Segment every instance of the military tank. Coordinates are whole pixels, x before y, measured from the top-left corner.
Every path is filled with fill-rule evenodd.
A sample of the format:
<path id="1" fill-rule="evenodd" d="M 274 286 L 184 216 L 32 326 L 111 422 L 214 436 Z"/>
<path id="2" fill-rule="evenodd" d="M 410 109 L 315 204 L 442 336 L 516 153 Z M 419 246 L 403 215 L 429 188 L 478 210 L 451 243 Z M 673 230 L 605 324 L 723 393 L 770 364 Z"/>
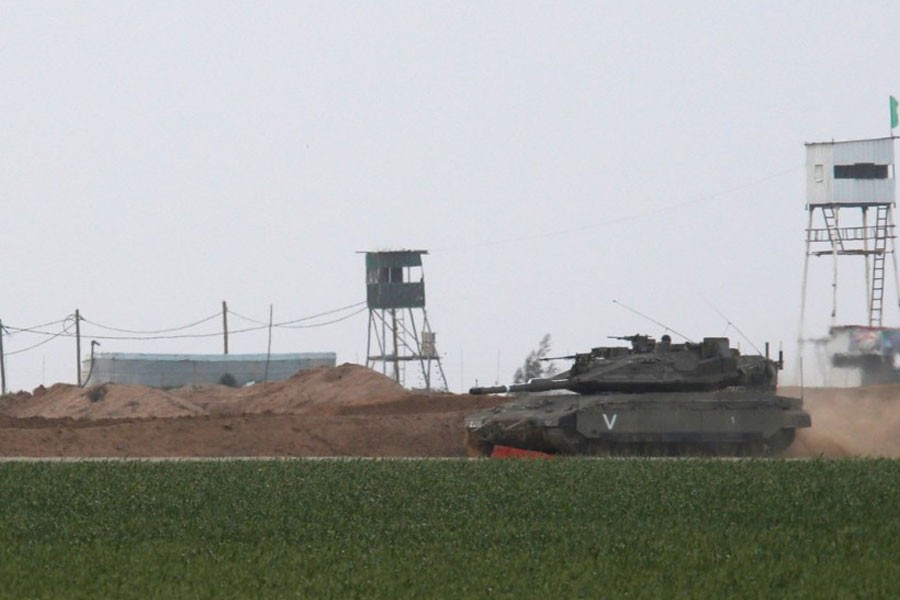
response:
<path id="1" fill-rule="evenodd" d="M 777 395 L 777 372 L 784 366 L 781 351 L 776 361 L 766 355 L 743 355 L 724 337 L 706 337 L 700 342 L 673 343 L 669 335 L 663 335 L 658 343 L 651 335 L 610 336 L 631 343 L 627 346 L 596 347 L 589 352 L 547 360 L 573 360 L 569 370 L 548 378 L 537 378 L 521 384 L 470 388 L 470 394 L 514 394 L 513 400 L 468 416 L 465 420 L 467 443 L 471 456 L 489 456 L 497 446 L 556 454 L 615 456 L 671 456 L 694 455 L 731 456 L 777 456 L 792 444 L 797 429 L 811 426 L 810 415 L 802 409 L 802 399 Z"/>

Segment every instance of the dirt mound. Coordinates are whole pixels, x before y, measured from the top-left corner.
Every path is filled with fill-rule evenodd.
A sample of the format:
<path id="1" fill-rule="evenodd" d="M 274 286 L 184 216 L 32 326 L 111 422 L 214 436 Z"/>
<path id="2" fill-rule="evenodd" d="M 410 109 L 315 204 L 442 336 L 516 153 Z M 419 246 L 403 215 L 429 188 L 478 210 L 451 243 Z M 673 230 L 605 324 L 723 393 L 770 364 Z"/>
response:
<path id="1" fill-rule="evenodd" d="M 0 456 L 411 456 L 464 456 L 463 418 L 470 408 L 487 400 L 459 401 L 451 394 L 412 394 L 385 376 L 358 365 L 345 364 L 338 367 L 306 370 L 285 381 L 234 388 L 221 385 L 193 385 L 168 391 L 138 386 L 107 384 L 86 389 L 62 384 L 0 399 Z"/>
<path id="2" fill-rule="evenodd" d="M 204 414 L 203 409 L 164 391 L 142 386 L 118 384 L 104 384 L 87 388 L 64 384 L 55 384 L 49 388 L 39 388 L 29 397 L 19 395 L 5 407 L 4 414 L 20 418 L 39 417 L 45 418 L 100 419 L 131 418 L 168 418 Z"/>
<path id="3" fill-rule="evenodd" d="M 344 408 L 368 406 L 397 402 L 410 393 L 388 377 L 359 365 L 345 364 L 334 368 L 324 367 L 302 371 L 285 381 L 233 388 L 222 385 L 192 385 L 168 391 L 142 386 L 109 383 L 83 389 L 73 385 L 55 384 L 49 388 L 39 387 L 32 394 L 21 393 L 4 397 L 0 406 L 0 414 L 23 418 L 29 417 L 91 419 L 138 418 L 166 418 L 203 415 L 236 415 L 261 413 L 282 414 L 333 414 Z"/>
<path id="4" fill-rule="evenodd" d="M 344 364 L 334 368 L 318 368 L 300 372 L 286 381 L 257 388 L 248 388 L 246 396 L 241 399 L 240 406 L 245 413 L 267 412 L 297 414 L 333 414 L 347 407 L 369 406 L 397 401 L 411 393 L 391 379 L 370 369 L 358 365 Z"/>
<path id="5" fill-rule="evenodd" d="M 804 407 L 811 415 L 813 427 L 798 431 L 795 443 L 788 449 L 788 456 L 801 457 L 821 456 L 834 457 L 845 456 L 900 457 L 900 386 L 893 385 L 852 388 L 807 388 L 803 391 Z M 800 389 L 779 390 L 783 395 L 800 396 Z"/>
<path id="6" fill-rule="evenodd" d="M 365 367 L 351 364 L 344 364 L 335 368 L 322 368 L 299 372 L 285 383 L 285 393 L 307 396 L 314 404 L 325 404 L 335 406 L 361 406 L 393 401 L 410 393 L 394 380 Z"/>
<path id="7" fill-rule="evenodd" d="M 386 402 L 394 402 L 408 395 L 408 391 L 391 379 L 368 368 L 346 363 L 337 367 L 321 367 L 299 372 L 286 381 L 269 383 L 261 383 L 241 388 L 231 388 L 219 385 L 188 386 L 173 390 L 172 394 L 202 408 L 211 415 L 230 415 L 263 413 L 282 414 L 334 414 L 343 408 L 373 405 Z"/>

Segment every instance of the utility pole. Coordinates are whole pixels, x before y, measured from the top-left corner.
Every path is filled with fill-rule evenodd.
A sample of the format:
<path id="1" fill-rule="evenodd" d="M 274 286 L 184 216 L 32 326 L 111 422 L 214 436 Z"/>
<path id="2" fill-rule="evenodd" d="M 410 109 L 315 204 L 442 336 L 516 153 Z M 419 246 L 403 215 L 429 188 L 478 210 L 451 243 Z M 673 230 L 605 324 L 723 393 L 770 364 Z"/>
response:
<path id="1" fill-rule="evenodd" d="M 228 331 L 227 310 L 227 306 L 226 301 L 223 300 L 222 305 L 223 326 L 224 338 L 224 354 L 228 355 L 229 351 L 228 346 Z"/>
<path id="2" fill-rule="evenodd" d="M 77 384 L 80 388 L 82 384 L 81 373 L 81 350 L 80 341 L 81 337 L 80 330 L 80 313 L 77 308 L 75 311 L 76 345 L 77 378 Z"/>
<path id="3" fill-rule="evenodd" d="M 267 383 L 269 367 L 271 352 L 272 330 L 273 324 L 273 306 L 274 305 L 270 304 L 269 318 L 268 331 L 268 336 L 267 353 L 265 367 L 264 379 L 264 383 Z"/>
<path id="4" fill-rule="evenodd" d="M 7 390 L 6 382 L 5 361 L 5 357 L 3 347 L 3 329 L 2 320 L 0 320 L 0 394 L 5 395 Z"/>

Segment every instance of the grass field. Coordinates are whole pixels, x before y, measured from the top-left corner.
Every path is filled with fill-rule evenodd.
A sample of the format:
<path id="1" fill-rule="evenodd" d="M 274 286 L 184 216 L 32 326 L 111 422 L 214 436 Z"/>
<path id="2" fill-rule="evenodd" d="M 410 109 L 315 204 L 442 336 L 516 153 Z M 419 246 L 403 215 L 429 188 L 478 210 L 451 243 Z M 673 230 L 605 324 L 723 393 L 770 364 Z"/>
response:
<path id="1" fill-rule="evenodd" d="M 753 598 L 900 598 L 900 461 L 880 460 L 741 461 L 573 460 L 547 461 L 359 461 L 0 463 L 0 596 L 7 598 L 194 598 L 251 597 L 414 598 L 425 597 L 544 598 L 744 597 Z"/>

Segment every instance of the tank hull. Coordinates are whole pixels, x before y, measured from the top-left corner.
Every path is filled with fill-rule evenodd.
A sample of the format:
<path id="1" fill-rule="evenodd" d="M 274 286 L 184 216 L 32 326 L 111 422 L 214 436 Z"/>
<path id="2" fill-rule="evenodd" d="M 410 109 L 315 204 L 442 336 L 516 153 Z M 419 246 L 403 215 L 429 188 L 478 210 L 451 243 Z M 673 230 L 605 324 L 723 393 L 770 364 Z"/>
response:
<path id="1" fill-rule="evenodd" d="M 528 395 L 466 417 L 467 441 L 471 455 L 489 455 L 495 445 L 568 455 L 628 455 L 669 456 L 674 455 L 777 456 L 792 443 L 796 429 L 811 426 L 811 420 L 800 399 L 757 391 L 717 391 L 713 392 L 653 393 L 629 394 L 616 393 L 585 395 L 567 394 L 548 394 Z"/>

